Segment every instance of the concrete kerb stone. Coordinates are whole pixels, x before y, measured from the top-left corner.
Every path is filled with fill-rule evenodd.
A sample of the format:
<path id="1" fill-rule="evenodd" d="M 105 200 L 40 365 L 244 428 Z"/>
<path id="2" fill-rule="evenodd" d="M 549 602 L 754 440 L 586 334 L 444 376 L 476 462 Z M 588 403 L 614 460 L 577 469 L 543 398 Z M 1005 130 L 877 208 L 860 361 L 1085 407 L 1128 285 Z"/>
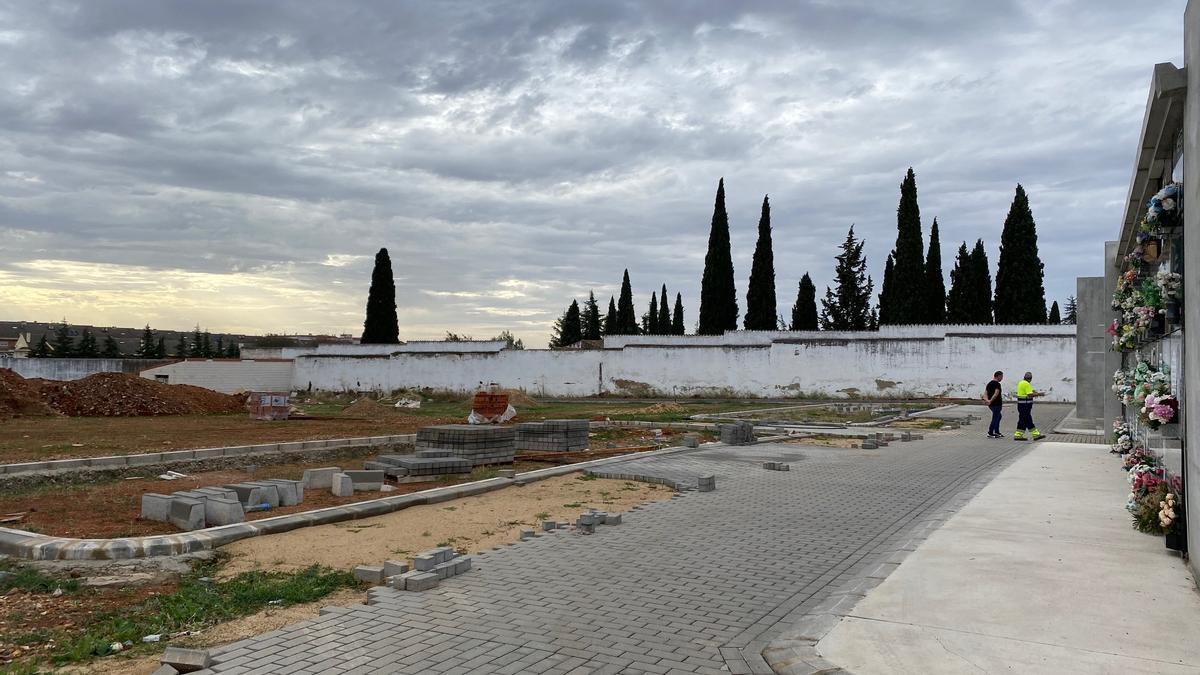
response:
<path id="1" fill-rule="evenodd" d="M 325 467 L 321 468 L 306 469 L 303 474 L 302 481 L 306 487 L 314 489 L 331 489 L 334 474 L 341 473 L 340 467 Z"/>
<path id="2" fill-rule="evenodd" d="M 369 506 L 372 515 L 394 512 L 415 505 L 435 503 L 488 492 L 513 485 L 510 479 L 489 478 L 470 483 L 434 488 L 419 492 L 288 515 L 176 534 L 118 539 L 80 539 L 55 537 L 0 527 L 0 552 L 18 559 L 38 560 L 125 559 L 171 555 L 213 549 L 242 539 L 309 526 L 333 523 L 365 517 L 362 507 Z M 671 447 L 653 451 L 605 458 L 535 470 L 518 474 L 520 481 L 533 482 L 635 458 L 657 457 L 696 451 L 685 447 Z M 708 443 L 705 450 L 715 446 Z"/>

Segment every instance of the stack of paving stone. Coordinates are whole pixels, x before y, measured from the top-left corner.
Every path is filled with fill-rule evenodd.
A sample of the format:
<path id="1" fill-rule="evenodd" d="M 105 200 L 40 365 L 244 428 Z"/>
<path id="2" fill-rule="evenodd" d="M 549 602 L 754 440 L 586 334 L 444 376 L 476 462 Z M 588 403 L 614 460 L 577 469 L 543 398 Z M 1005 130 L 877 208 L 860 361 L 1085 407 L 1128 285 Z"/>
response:
<path id="1" fill-rule="evenodd" d="M 244 522 L 246 511 L 295 505 L 302 502 L 304 485 L 299 481 L 274 479 L 227 485 L 222 487 L 208 487 L 175 492 L 169 495 L 154 493 L 142 494 L 141 517 L 145 519 L 171 523 L 183 530 L 187 531 Z"/>
<path id="2" fill-rule="evenodd" d="M 386 561 L 382 567 L 360 565 L 354 569 L 354 576 L 364 582 L 377 585 L 385 584 L 396 590 L 421 591 L 432 589 L 442 580 L 464 573 L 472 568 L 472 559 L 467 556 L 462 556 L 449 547 L 441 547 L 417 554 L 414 558 L 413 568 L 411 571 L 406 563 L 392 560 Z"/>
<path id="3" fill-rule="evenodd" d="M 780 471 L 790 471 L 790 464 L 785 463 L 781 462 L 763 462 L 763 468 L 767 470 Z"/>
<path id="4" fill-rule="evenodd" d="M 515 448 L 522 450 L 553 452 L 566 452 L 586 450 L 588 446 L 589 421 L 584 419 L 567 419 L 565 420 L 550 420 L 542 422 L 528 422 L 515 425 Z"/>
<path id="5" fill-rule="evenodd" d="M 453 456 L 450 450 L 425 449 L 410 455 L 387 454 L 378 456 L 374 461 L 364 462 L 364 469 L 382 470 L 388 477 L 399 479 L 470 473 L 473 467 L 471 460 Z"/>
<path id="6" fill-rule="evenodd" d="M 733 424 L 724 424 L 719 426 L 721 442 L 727 445 L 746 445 L 754 443 L 754 431 L 752 422 L 741 421 Z"/>
<path id="7" fill-rule="evenodd" d="M 577 518 L 575 523 L 576 531 L 582 534 L 593 534 L 597 525 L 620 525 L 622 521 L 622 514 L 611 514 L 591 509 L 589 512 L 582 514 Z"/>
<path id="8" fill-rule="evenodd" d="M 417 431 L 416 448 L 418 456 L 422 450 L 448 451 L 449 456 L 470 460 L 472 466 L 507 463 L 512 463 L 514 458 L 516 430 L 512 427 L 503 427 L 488 425 L 439 425 L 422 428 Z"/>

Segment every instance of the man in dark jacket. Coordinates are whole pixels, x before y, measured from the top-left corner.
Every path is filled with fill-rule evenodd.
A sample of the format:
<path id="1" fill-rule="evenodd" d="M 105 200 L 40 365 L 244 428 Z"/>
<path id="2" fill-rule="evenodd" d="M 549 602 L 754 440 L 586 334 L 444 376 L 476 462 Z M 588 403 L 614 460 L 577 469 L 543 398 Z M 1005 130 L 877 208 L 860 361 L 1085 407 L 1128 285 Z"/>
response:
<path id="1" fill-rule="evenodd" d="M 987 383 L 983 400 L 991 411 L 992 417 L 987 434 L 989 438 L 1004 438 L 999 429 L 1002 416 L 1002 390 L 1001 383 L 1003 379 L 1003 371 L 996 371 L 992 380 Z"/>

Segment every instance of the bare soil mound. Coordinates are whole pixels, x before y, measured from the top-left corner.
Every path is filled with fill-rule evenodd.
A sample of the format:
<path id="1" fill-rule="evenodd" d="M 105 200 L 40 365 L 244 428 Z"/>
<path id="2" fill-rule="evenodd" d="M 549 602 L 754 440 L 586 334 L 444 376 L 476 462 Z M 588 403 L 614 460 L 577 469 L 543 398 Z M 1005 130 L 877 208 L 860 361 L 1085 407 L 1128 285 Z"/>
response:
<path id="1" fill-rule="evenodd" d="M 395 416 L 396 412 L 395 408 L 378 402 L 369 398 L 360 398 L 343 408 L 340 414 L 346 417 L 376 419 Z"/>
<path id="2" fill-rule="evenodd" d="M 231 413 L 245 410 L 245 396 L 224 394 L 204 388 L 187 385 L 168 385 L 134 375 L 121 373 L 98 373 L 79 380 L 69 381 L 42 381 L 41 386 L 41 399 L 56 411 L 69 416 L 129 416 Z"/>
<path id="3" fill-rule="evenodd" d="M 642 409 L 638 412 L 649 414 L 656 414 L 682 412 L 686 409 L 681 405 L 674 402 L 662 402 L 653 404 Z"/>
<path id="4" fill-rule="evenodd" d="M 0 369 L 0 419 L 17 416 L 50 416 L 58 414 L 42 401 L 38 385 L 25 379 L 10 369 Z"/>

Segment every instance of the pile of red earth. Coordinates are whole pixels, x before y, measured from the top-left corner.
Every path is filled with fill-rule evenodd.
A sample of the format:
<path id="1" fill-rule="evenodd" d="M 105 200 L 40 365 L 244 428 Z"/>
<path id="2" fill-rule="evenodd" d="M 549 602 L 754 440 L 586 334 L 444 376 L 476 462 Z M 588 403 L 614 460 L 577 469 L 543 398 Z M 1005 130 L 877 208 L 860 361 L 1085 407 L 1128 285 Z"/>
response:
<path id="1" fill-rule="evenodd" d="M 27 381 L 10 369 L 0 369 L 0 419 L 12 416 L 41 416 L 57 414 L 41 398 L 40 390 L 36 382 Z"/>
<path id="2" fill-rule="evenodd" d="M 223 394 L 209 389 L 187 385 L 167 385 L 132 374 L 116 373 L 98 373 L 79 380 L 67 381 L 25 380 L 11 371 L 6 371 L 4 382 L 13 381 L 13 392 L 22 392 L 19 404 L 28 407 L 38 402 L 54 412 L 70 416 L 131 416 L 229 413 L 244 411 L 244 396 Z M 11 414 L 28 414 L 14 410 Z"/>

